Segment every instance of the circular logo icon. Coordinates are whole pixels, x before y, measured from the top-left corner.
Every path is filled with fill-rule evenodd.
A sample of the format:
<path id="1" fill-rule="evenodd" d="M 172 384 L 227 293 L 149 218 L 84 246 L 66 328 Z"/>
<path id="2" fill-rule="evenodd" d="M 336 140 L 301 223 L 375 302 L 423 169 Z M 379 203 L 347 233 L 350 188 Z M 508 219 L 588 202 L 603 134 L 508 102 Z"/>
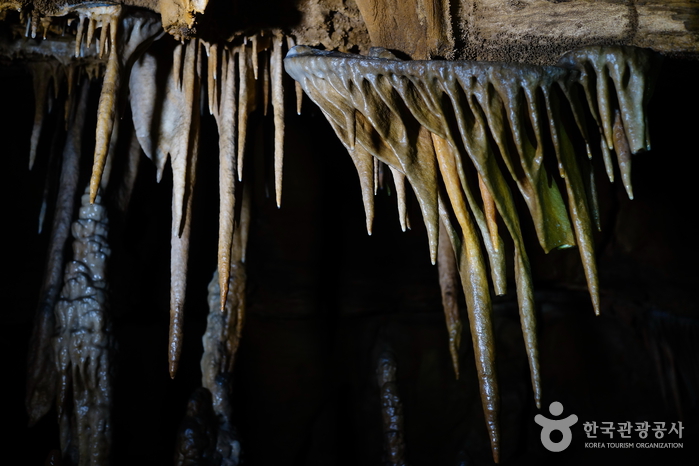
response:
<path id="1" fill-rule="evenodd" d="M 578 419 L 576 415 L 572 414 L 566 418 L 560 419 L 550 419 L 540 414 L 535 416 L 535 422 L 542 427 L 540 438 L 543 445 L 547 450 L 554 452 L 560 452 L 566 449 L 570 444 L 572 440 L 572 433 L 570 427 L 576 423 Z M 549 405 L 549 412 L 552 416 L 557 417 L 563 413 L 563 405 L 559 402 L 555 401 Z M 551 433 L 556 430 L 562 432 L 562 439 L 557 442 L 551 441 Z"/>

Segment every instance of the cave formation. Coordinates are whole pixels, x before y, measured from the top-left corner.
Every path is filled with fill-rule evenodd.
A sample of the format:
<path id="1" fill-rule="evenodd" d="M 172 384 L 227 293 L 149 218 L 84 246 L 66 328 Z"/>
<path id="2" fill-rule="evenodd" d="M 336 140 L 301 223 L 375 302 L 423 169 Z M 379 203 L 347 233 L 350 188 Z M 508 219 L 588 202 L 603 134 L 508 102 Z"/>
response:
<path id="1" fill-rule="evenodd" d="M 39 464 L 69 444 L 65 465 L 91 455 L 95 463 L 170 463 L 175 451 L 184 465 L 190 453 L 206 464 L 209 459 L 187 435 L 241 447 L 246 464 L 404 464 L 476 464 L 492 462 L 493 418 L 500 417 L 500 461 L 539 464 L 550 459 L 540 445 L 533 419 L 539 399 L 545 408 L 554 399 L 585 420 L 685 421 L 685 446 L 691 442 L 696 406 L 694 254 L 691 250 L 691 168 L 668 162 L 690 151 L 691 120 L 679 113 L 698 99 L 691 85 L 697 43 L 689 17 L 686 37 L 657 38 L 643 29 L 643 10 L 633 35 L 562 40 L 552 45 L 494 47 L 496 40 L 473 46 L 473 28 L 466 34 L 465 9 L 395 8 L 405 30 L 386 28 L 380 2 L 302 2 L 298 9 L 284 1 L 271 5 L 133 4 L 160 12 L 162 17 L 129 7 L 38 3 L 5 5 L 2 80 L 8 92 L 2 127 L 13 183 L 4 184 L 13 225 L 9 263 L 17 265 L 3 282 L 5 295 L 14 296 L 3 339 L 8 359 L 13 421 L 25 426 L 25 357 L 45 269 L 65 271 L 55 292 L 55 317 L 70 316 L 71 284 L 93 274 L 85 315 L 105 308 L 105 338 L 86 347 L 109 350 L 109 374 L 99 372 L 100 349 L 84 366 L 59 360 L 59 367 L 74 368 L 58 399 L 40 400 L 42 414 L 28 410 L 33 427 L 15 433 L 18 445 L 31 445 L 26 464 Z M 481 409 L 482 367 L 477 367 L 469 340 L 466 320 L 461 338 L 456 330 L 471 304 L 457 288 L 442 249 L 437 268 L 439 233 L 405 164 L 360 163 L 348 138 L 313 105 L 281 70 L 281 56 L 296 43 L 378 55 L 381 60 L 397 61 L 395 54 L 368 45 L 388 47 L 404 58 L 504 60 L 552 66 L 564 52 L 599 43 L 648 46 L 668 56 L 647 110 L 653 151 L 634 155 L 632 193 L 628 152 L 646 148 L 646 131 L 640 147 L 612 115 L 584 114 L 588 124 L 607 119 L 607 124 L 573 143 L 595 150 L 586 176 L 595 176 L 599 209 L 593 220 L 603 228 L 587 238 L 599 265 L 599 299 L 591 281 L 589 261 L 582 267 L 577 248 L 542 252 L 576 242 L 551 242 L 530 201 L 513 199 L 523 236 L 493 249 L 498 233 L 508 231 L 501 198 L 495 193 L 496 210 L 487 211 L 488 192 L 495 192 L 487 175 L 476 179 L 487 220 L 473 237 L 484 240 L 496 293 L 501 295 L 492 250 L 527 250 L 531 264 L 531 313 L 538 317 L 539 382 L 530 337 L 519 328 L 521 266 L 502 258 L 509 293 L 492 298 L 492 325 L 499 392 L 500 415 Z M 92 371 L 113 405 L 102 418 L 94 387 L 81 391 L 82 371 Z M 690 454 L 688 445 L 682 452 L 628 453 L 635 462 L 653 464 Z M 50 245 L 51 225 L 65 236 L 72 221 L 72 247 Z M 525 139 L 555 154 L 554 144 L 544 143 L 537 129 L 524 125 Z M 83 336 L 64 338 L 51 335 L 59 356 L 66 341 L 85 351 Z M 82 402 L 91 407 L 82 421 L 66 413 Z M 388 419 L 382 405 L 399 406 L 400 418 Z M 619 167 L 611 165 L 604 141 L 617 152 Z M 111 422 L 104 439 L 98 439 L 100 418 Z M 596 458 L 579 448 L 564 458 Z M 29 367 L 29 392 L 45 378 L 33 376 Z M 493 143 L 506 153 L 506 145 L 491 128 Z M 440 143 L 449 136 L 431 135 L 438 159 Z M 64 438 L 67 433 L 90 439 L 86 444 Z M 61 7 L 79 21 L 62 22 Z M 178 114 L 175 126 L 157 114 Z M 287 154 L 281 193 L 281 151 Z M 312 24 L 325 14 L 332 26 Z M 567 54 L 573 65 L 585 52 Z M 618 146 L 626 138 L 633 147 L 627 152 Z M 580 115 L 568 112 L 568 129 Z M 67 65 L 77 49 L 79 66 Z M 180 181 L 197 179 L 195 191 Z M 164 94 L 162 108 L 149 104 Z M 48 53 L 63 61 L 36 59 Z M 101 261 L 107 257 L 106 286 Z M 528 190 L 510 182 L 512 192 Z M 560 169 L 546 161 L 550 174 Z M 207 431 L 207 417 L 217 432 Z"/>

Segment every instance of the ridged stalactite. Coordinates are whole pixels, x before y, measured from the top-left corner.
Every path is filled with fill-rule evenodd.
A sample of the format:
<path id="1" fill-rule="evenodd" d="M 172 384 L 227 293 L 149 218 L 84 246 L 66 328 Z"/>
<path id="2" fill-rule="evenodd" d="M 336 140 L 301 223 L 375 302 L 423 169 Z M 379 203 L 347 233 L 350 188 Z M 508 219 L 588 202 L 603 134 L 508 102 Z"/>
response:
<path id="1" fill-rule="evenodd" d="M 649 149 L 645 109 L 651 90 L 650 53 L 636 48 L 592 47 L 569 53 L 557 66 L 543 67 L 512 63 L 400 60 L 387 50 L 375 48 L 366 56 L 317 50 L 299 45 L 288 53 L 284 63 L 288 72 L 321 109 L 351 156 L 360 177 L 368 227 L 373 216 L 371 194 L 373 157 L 407 178 L 423 212 L 432 262 L 441 248 L 440 275 L 452 355 L 458 344 L 458 325 L 449 299 L 450 271 L 458 269 L 465 294 L 483 404 L 495 461 L 499 456 L 498 400 L 490 300 L 491 288 L 497 295 L 505 294 L 505 253 L 497 224 L 503 222 L 514 243 L 514 272 L 523 334 L 529 361 L 535 401 L 540 407 L 541 393 L 531 270 L 511 184 L 516 186 L 527 206 L 543 251 L 578 246 L 595 314 L 600 312 L 599 289 L 592 232 L 599 224 L 595 186 L 589 159 L 592 155 L 585 113 L 589 111 L 599 125 L 607 168 L 610 148 L 616 150 L 624 182 L 630 196 L 630 153 Z M 545 156 L 556 163 L 566 197 L 546 169 Z M 438 238 L 450 239 L 457 266 L 451 268 Z M 572 141 L 582 140 L 583 151 L 577 150 Z M 553 146 L 553 154 L 544 154 L 547 145 Z M 588 105 L 584 106 L 581 94 L 586 94 Z M 440 218 L 445 235 L 439 233 Z"/>

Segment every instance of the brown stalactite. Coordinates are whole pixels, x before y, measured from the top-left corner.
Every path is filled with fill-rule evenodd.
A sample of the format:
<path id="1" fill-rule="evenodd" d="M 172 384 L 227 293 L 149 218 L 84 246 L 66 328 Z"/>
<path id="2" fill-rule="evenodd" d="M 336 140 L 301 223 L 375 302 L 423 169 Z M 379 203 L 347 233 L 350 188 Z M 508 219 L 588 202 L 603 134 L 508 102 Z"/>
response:
<path id="1" fill-rule="evenodd" d="M 546 98 L 547 109 L 551 134 L 559 164 L 565 181 L 568 197 L 569 211 L 572 218 L 577 242 L 580 252 L 594 311 L 598 316 L 600 312 L 599 289 L 594 243 L 592 236 L 592 220 L 586 194 L 579 163 L 576 159 L 576 154 L 566 130 L 557 117 L 560 113 L 558 99 L 554 93 Z M 586 159 L 583 163 L 590 162 Z"/>
<path id="2" fill-rule="evenodd" d="M 246 142 L 248 115 L 250 106 L 251 98 L 249 89 L 252 87 L 248 75 L 248 56 L 245 44 L 236 48 L 236 54 L 238 58 L 238 74 L 239 78 L 238 93 L 238 140 L 237 169 L 238 181 L 242 181 L 243 177 L 243 166 Z"/>
<path id="3" fill-rule="evenodd" d="M 354 149 L 349 151 L 351 157 L 359 176 L 366 221 L 367 234 L 371 235 L 374 215 L 374 178 L 375 174 L 374 165 L 374 159 L 371 154 L 362 147 L 357 145 Z"/>
<path id="4" fill-rule="evenodd" d="M 617 161 L 622 178 L 622 182 L 630 199 L 633 199 L 633 190 L 631 178 L 631 152 L 621 118 L 621 113 L 617 110 L 614 117 L 613 133 L 614 145 L 614 149 L 617 155 Z"/>
<path id="5" fill-rule="evenodd" d="M 90 195 L 92 203 L 97 195 L 108 152 L 114 124 L 116 117 L 116 102 L 120 84 L 119 53 L 117 43 L 117 30 L 122 7 L 118 6 L 109 18 L 101 18 L 102 24 L 102 36 L 100 42 L 100 58 L 107 38 L 106 33 L 109 25 L 111 46 L 101 92 L 98 113 L 98 120 L 96 128 L 96 143 L 92 176 L 90 182 Z M 90 32 L 88 28 L 88 46 L 91 42 Z M 93 18 L 90 24 L 94 25 L 98 18 Z"/>
<path id="6" fill-rule="evenodd" d="M 405 176 L 399 171 L 391 166 L 388 166 L 392 174 L 396 191 L 398 210 L 399 221 L 403 232 L 410 228 L 409 221 L 407 214 L 405 184 Z"/>
<path id="7" fill-rule="evenodd" d="M 100 57 L 107 42 L 107 29 L 109 33 L 110 49 L 99 102 L 93 170 L 90 183 L 91 199 L 95 197 L 99 186 L 111 139 L 115 120 L 117 116 L 117 106 L 121 83 L 131 71 L 130 66 L 134 54 L 143 51 L 144 45 L 150 43 L 159 33 L 153 18 L 127 17 L 122 20 L 122 11 L 121 6 L 115 6 L 91 19 L 90 25 L 94 25 L 98 20 L 102 23 L 100 46 Z M 88 29 L 88 47 L 91 43 L 90 29 Z"/>
<path id="8" fill-rule="evenodd" d="M 498 462 L 500 453 L 499 408 L 499 394 L 495 366 L 495 350 L 491 316 L 492 308 L 485 264 L 481 251 L 481 246 L 473 222 L 468 218 L 463 233 L 463 238 L 459 238 L 451 224 L 446 206 L 440 199 L 440 218 L 450 240 L 456 257 L 456 262 L 465 296 L 476 365 L 479 380 L 480 394 L 494 461 Z"/>
<path id="9" fill-rule="evenodd" d="M 438 264 L 439 280 L 443 305 L 449 338 L 449 346 L 456 378 L 459 379 L 459 361 L 458 352 L 461 340 L 462 326 L 459 314 L 459 310 L 457 296 L 457 282 L 458 272 L 453 247 L 452 249 L 449 237 L 445 226 L 440 224 L 440 233 L 437 266 Z"/>
<path id="10" fill-rule="evenodd" d="M 275 132 L 274 139 L 274 164 L 275 196 L 277 207 L 281 207 L 283 160 L 284 122 L 284 97 L 283 84 L 282 45 L 283 33 L 280 31 L 275 31 L 272 41 L 273 47 L 270 58 L 270 69 L 272 85 L 272 102 Z"/>

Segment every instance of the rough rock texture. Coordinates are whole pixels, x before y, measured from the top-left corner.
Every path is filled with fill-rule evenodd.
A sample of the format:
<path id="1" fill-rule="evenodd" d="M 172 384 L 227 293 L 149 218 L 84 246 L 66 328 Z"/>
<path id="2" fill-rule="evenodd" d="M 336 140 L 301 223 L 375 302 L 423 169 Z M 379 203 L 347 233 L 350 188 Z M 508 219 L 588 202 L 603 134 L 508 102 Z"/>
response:
<path id="1" fill-rule="evenodd" d="M 85 465 L 108 465 L 112 440 L 112 405 L 113 401 L 112 364 L 114 346 L 111 319 L 107 312 L 106 279 L 106 262 L 111 252 L 107 242 L 107 220 L 105 207 L 101 205 L 100 196 L 91 204 L 87 193 L 82 196 L 82 202 L 77 221 L 72 225 L 73 243 L 73 260 L 67 264 L 64 276 L 65 283 L 55 309 L 56 321 L 56 335 L 53 340 L 59 382 L 57 395 L 61 432 L 61 447 L 64 458 L 74 464 Z"/>
<path id="2" fill-rule="evenodd" d="M 404 418 L 403 407 L 400 397 L 396 379 L 397 365 L 394 354 L 386 350 L 379 357 L 377 368 L 377 381 L 380 392 L 381 406 L 381 416 L 383 421 L 385 466 L 406 466 L 406 460 L 404 430 Z"/>
<path id="3" fill-rule="evenodd" d="M 291 32 L 298 44 L 321 46 L 327 49 L 338 50 L 344 52 L 357 52 L 366 53 L 371 45 L 365 25 L 354 0 L 300 0 L 297 5 L 298 9 L 303 13 L 300 23 L 292 27 Z"/>

